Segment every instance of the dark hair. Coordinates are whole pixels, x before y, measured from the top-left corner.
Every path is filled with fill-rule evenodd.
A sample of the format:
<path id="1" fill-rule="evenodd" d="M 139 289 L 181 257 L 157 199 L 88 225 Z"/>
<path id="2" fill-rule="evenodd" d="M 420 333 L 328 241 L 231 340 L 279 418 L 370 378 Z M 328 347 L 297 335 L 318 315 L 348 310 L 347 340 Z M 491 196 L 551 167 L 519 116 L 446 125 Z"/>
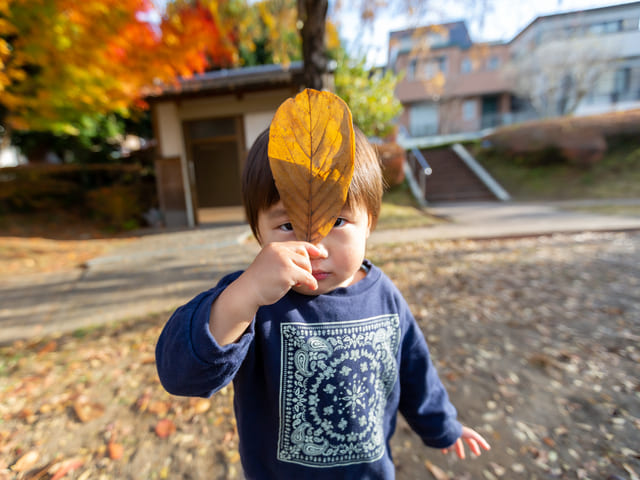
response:
<path id="1" fill-rule="evenodd" d="M 266 129 L 257 137 L 248 153 L 242 176 L 242 193 L 246 216 L 254 235 L 259 239 L 258 224 L 258 216 L 261 211 L 266 210 L 279 201 L 280 197 L 275 184 L 269 164 L 268 153 L 269 129 Z M 376 151 L 362 132 L 354 125 L 355 139 L 355 156 L 353 177 L 347 195 L 346 205 L 350 207 L 365 206 L 371 218 L 371 229 L 375 228 L 379 214 L 383 189 L 383 179 L 379 159 Z"/>

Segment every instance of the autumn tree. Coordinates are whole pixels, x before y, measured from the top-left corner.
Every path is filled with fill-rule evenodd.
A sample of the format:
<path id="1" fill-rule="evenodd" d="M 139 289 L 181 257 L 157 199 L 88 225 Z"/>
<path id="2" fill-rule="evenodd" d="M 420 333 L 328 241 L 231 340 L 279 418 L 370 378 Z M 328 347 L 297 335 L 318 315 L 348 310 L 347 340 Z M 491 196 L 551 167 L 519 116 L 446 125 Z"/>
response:
<path id="1" fill-rule="evenodd" d="M 235 2 L 234 7 L 223 13 L 225 21 L 234 25 L 234 43 L 240 57 L 239 61 L 242 66 L 247 66 L 276 63 L 286 65 L 293 61 L 300 60 L 302 55 L 300 35 L 297 30 L 297 19 L 296 0 L 264 0 L 257 2 L 249 3 L 242 1 Z"/>
<path id="2" fill-rule="evenodd" d="M 0 104 L 2 108 L 0 122 L 6 130 L 36 130 L 75 134 L 95 124 L 101 116 L 115 113 L 125 117 L 142 102 L 143 95 L 160 83 L 172 83 L 179 76 L 188 76 L 195 72 L 204 70 L 209 64 L 230 65 L 238 61 L 228 26 L 221 22 L 216 9 L 176 1 L 170 5 L 157 27 L 142 18 L 154 7 L 149 0 L 100 0 L 85 2 L 70 0 L 11 0 L 0 3 Z"/>
<path id="3" fill-rule="evenodd" d="M 517 96 L 528 101 L 540 116 L 544 117 L 570 114 L 574 112 L 584 98 L 595 89 L 603 77 L 609 72 L 616 58 L 615 52 L 618 47 L 615 43 L 609 43 L 601 38 L 593 37 L 574 37 L 550 40 L 529 51 L 522 52 L 505 67 L 504 75 L 513 87 Z"/>
<path id="4" fill-rule="evenodd" d="M 337 63 L 334 77 L 335 91 L 349 106 L 352 112 L 354 122 L 367 136 L 383 138 L 392 133 L 393 121 L 401 112 L 402 106 L 394 94 L 395 88 L 399 78 L 390 70 L 384 71 L 368 68 L 365 56 L 350 58 L 342 48 L 335 55 Z"/>

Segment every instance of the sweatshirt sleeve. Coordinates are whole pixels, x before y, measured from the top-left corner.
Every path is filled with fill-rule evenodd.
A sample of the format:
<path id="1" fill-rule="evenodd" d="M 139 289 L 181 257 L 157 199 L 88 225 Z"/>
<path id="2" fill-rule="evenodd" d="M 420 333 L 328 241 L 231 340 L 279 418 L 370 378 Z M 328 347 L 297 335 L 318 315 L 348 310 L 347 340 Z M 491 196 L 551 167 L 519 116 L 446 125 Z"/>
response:
<path id="1" fill-rule="evenodd" d="M 435 448 L 446 448 L 452 446 L 462 433 L 462 425 L 458 422 L 456 409 L 452 404 L 431 360 L 425 339 L 415 320 L 405 304 L 405 316 L 400 377 L 401 386 L 400 411 L 414 431 L 420 436 L 426 445 Z"/>
<path id="2" fill-rule="evenodd" d="M 224 289 L 239 276 L 241 272 L 237 272 L 223 278 L 216 287 L 200 294 L 174 312 L 165 326 L 156 344 L 156 365 L 161 383 L 168 392 L 175 395 L 208 397 L 228 384 L 236 374 L 248 352 L 254 337 L 254 322 L 236 343 L 224 346 L 219 346 L 209 331 L 209 320 L 211 305 Z"/>

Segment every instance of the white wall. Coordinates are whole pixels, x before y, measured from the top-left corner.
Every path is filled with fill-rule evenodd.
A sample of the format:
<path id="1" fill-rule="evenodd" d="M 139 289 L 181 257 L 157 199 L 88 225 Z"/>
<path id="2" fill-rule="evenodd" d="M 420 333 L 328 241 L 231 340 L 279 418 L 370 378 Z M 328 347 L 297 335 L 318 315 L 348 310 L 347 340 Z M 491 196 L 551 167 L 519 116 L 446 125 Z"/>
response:
<path id="1" fill-rule="evenodd" d="M 273 118 L 276 109 L 270 111 L 262 112 L 247 113 L 244 117 L 245 147 L 248 151 L 257 137 L 261 132 L 268 128 Z"/>
<path id="2" fill-rule="evenodd" d="M 176 103 L 172 102 L 159 103 L 155 107 L 155 116 L 157 124 L 157 133 L 159 141 L 159 149 L 161 157 L 171 157 L 175 156 L 184 157 L 184 145 L 181 122 Z"/>
<path id="3" fill-rule="evenodd" d="M 221 117 L 242 116 L 244 131 L 244 144 L 248 150 L 257 136 L 269 125 L 278 106 L 285 100 L 293 95 L 292 89 L 287 88 L 270 91 L 249 93 L 241 95 L 234 94 L 214 97 L 161 102 L 155 104 L 155 119 L 159 144 L 159 153 L 161 157 L 180 157 L 183 175 L 187 209 L 188 225 L 194 227 L 195 217 L 192 207 L 191 192 L 188 183 L 189 174 L 188 169 L 185 143 L 182 126 L 184 121 Z"/>

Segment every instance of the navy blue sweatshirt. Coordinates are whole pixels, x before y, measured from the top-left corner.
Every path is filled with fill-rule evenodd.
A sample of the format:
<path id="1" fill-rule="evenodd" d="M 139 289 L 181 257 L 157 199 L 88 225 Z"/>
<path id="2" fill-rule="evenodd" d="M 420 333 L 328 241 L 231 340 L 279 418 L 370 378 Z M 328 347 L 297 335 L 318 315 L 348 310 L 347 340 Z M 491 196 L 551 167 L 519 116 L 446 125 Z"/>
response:
<path id="1" fill-rule="evenodd" d="M 160 379 L 166 390 L 175 395 L 208 397 L 232 381 L 234 386 L 234 405 L 239 435 L 239 452 L 247 479 L 393 479 L 395 475 L 389 445 L 399 410 L 426 445 L 437 448 L 450 447 L 460 436 L 462 427 L 456 419 L 456 413 L 431 361 L 425 340 L 399 291 L 379 269 L 365 261 L 369 270 L 365 278 L 353 285 L 318 296 L 307 296 L 291 291 L 275 304 L 259 308 L 253 323 L 236 343 L 222 347 L 217 344 L 208 328 L 211 305 L 220 293 L 242 273 L 238 271 L 223 278 L 216 287 L 199 295 L 176 311 L 165 326 L 156 348 L 156 361 Z"/>

